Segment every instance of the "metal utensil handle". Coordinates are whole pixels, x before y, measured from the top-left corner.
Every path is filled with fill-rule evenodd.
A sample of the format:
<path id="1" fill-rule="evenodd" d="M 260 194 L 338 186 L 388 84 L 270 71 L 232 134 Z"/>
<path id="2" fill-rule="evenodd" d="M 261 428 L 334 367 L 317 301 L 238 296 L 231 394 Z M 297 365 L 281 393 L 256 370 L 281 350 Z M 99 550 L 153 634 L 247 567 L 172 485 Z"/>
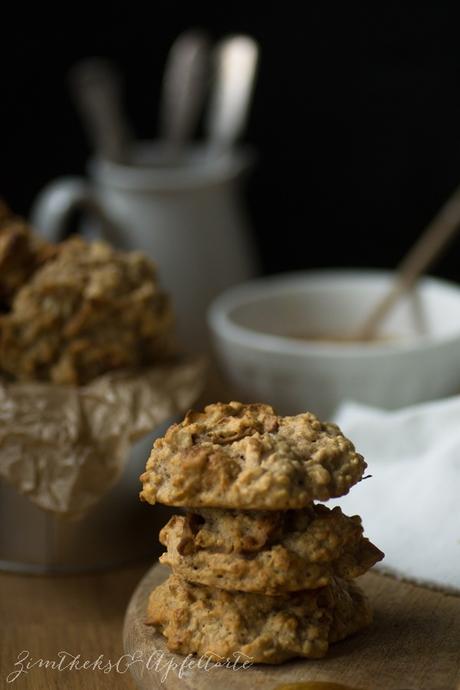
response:
<path id="1" fill-rule="evenodd" d="M 217 47 L 215 57 L 215 76 L 207 122 L 207 128 L 210 144 L 213 148 L 226 149 L 230 148 L 240 135 L 246 123 L 256 72 L 259 52 L 257 44 L 251 37 L 241 35 L 224 39 Z"/>
<path id="2" fill-rule="evenodd" d="M 165 68 L 159 117 L 160 125 L 160 137 L 170 145 L 177 147 L 183 146 L 186 141 L 191 138 L 197 123 L 204 97 L 208 74 L 208 57 L 209 47 L 207 38 L 201 31 L 188 31 L 178 37 L 171 48 Z"/>
<path id="3" fill-rule="evenodd" d="M 107 60 L 100 58 L 93 58 L 79 63 L 73 68 L 69 76 L 72 90 L 90 138 L 99 155 L 110 160 L 121 162 L 125 159 L 131 136 L 121 105 L 121 88 L 118 76 L 112 64 Z"/>

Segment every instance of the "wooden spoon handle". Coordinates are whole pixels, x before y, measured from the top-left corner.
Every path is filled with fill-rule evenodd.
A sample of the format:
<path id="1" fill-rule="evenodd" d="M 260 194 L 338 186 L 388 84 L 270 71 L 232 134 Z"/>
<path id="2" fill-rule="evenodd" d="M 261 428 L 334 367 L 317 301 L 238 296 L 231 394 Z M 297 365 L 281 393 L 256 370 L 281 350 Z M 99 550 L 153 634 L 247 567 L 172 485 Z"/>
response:
<path id="1" fill-rule="evenodd" d="M 454 236 L 460 225 L 460 185 L 433 219 L 400 264 L 393 284 L 388 292 L 384 297 L 375 307 L 362 326 L 357 334 L 356 339 L 367 340 L 372 338 L 381 322 L 401 296 L 412 287 L 420 275 L 437 259 L 448 243 Z"/>

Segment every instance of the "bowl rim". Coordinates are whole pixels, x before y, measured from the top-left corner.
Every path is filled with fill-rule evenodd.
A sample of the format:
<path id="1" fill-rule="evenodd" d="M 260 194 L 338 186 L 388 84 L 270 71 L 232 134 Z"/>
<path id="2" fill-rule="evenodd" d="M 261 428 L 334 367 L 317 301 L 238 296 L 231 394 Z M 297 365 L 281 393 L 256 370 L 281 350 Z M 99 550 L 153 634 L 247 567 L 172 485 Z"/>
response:
<path id="1" fill-rule="evenodd" d="M 383 341 L 371 344 L 361 343 L 345 344 L 341 343 L 301 340 L 287 336 L 261 332 L 236 323 L 230 316 L 231 311 L 237 307 L 253 302 L 261 297 L 268 298 L 288 292 L 294 288 L 311 282 L 317 285 L 321 282 L 333 279 L 342 279 L 346 281 L 377 279 L 388 279 L 394 275 L 396 271 L 376 269 L 341 269 L 327 268 L 274 274 L 253 279 L 229 288 L 216 297 L 208 308 L 207 317 L 208 325 L 214 337 L 221 338 L 247 348 L 274 354 L 287 354 L 300 357 L 308 356 L 312 357 L 349 359 L 360 357 L 373 358 L 392 355 L 422 352 L 460 340 L 460 321 L 458 332 L 442 335 L 426 334 L 407 339 Z M 420 280 L 419 284 L 456 294 L 460 301 L 460 287 L 455 283 L 425 274 Z"/>

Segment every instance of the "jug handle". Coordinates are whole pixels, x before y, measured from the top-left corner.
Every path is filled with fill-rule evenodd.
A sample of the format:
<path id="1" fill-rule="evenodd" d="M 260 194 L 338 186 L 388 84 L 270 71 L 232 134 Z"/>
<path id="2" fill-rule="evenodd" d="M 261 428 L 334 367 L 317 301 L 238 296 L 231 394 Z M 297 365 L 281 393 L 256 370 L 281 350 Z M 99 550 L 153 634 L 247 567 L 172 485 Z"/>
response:
<path id="1" fill-rule="evenodd" d="M 32 226 L 37 229 L 44 238 L 51 242 L 58 242 L 65 238 L 70 216 L 76 210 L 83 210 L 95 218 L 102 223 L 107 222 L 102 209 L 95 195 L 87 181 L 84 178 L 69 176 L 57 179 L 48 184 L 38 195 L 33 205 L 30 217 Z"/>

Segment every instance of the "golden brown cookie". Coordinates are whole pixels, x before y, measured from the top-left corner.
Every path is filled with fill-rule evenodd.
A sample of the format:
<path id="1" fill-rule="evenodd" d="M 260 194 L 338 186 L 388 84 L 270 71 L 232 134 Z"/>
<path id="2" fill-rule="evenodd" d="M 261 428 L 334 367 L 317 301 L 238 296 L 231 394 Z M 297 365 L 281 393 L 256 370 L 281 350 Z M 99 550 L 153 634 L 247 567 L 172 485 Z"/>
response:
<path id="1" fill-rule="evenodd" d="M 232 402 L 228 404 L 217 403 L 207 406 L 203 412 L 189 412 L 181 423 L 171 426 L 164 437 L 156 441 L 141 480 L 143 484 L 141 498 L 152 504 L 158 502 L 170 505 L 192 507 L 212 507 L 263 510 L 281 510 L 304 508 L 313 500 L 324 500 L 346 494 L 352 485 L 361 479 L 366 465 L 361 455 L 356 453 L 353 445 L 334 424 L 324 423 L 308 412 L 294 416 L 279 417 L 271 406 L 263 404 L 246 404 Z"/>
<path id="2" fill-rule="evenodd" d="M 156 625 L 165 637 L 169 650 L 185 654 L 194 653 L 212 658 L 275 664 L 294 657 L 320 658 L 326 654 L 329 644 L 344 638 L 369 624 L 372 616 L 365 597 L 356 585 L 340 580 L 335 580 L 326 587 L 278 597 L 269 597 L 258 594 L 226 591 L 188 583 L 177 576 L 172 575 L 150 594 L 146 623 Z"/>
<path id="3" fill-rule="evenodd" d="M 18 290 L 32 275 L 40 266 L 55 255 L 55 248 L 51 245 L 32 233 L 31 229 L 25 221 L 11 212 L 4 202 L 0 198 L 0 312 L 9 311 L 14 296 Z"/>
<path id="4" fill-rule="evenodd" d="M 239 512 L 230 510 L 202 509 L 184 516 L 173 516 L 160 533 L 160 542 L 168 548 L 159 561 L 170 566 L 175 574 L 189 581 L 226 589 L 277 595 L 285 592 L 322 587 L 330 583 L 335 576 L 350 580 L 369 570 L 384 555 L 364 536 L 360 517 L 346 517 L 337 506 L 332 510 L 317 504 L 302 510 L 283 512 Z"/>
<path id="5" fill-rule="evenodd" d="M 159 288 L 153 264 L 139 252 L 119 252 L 102 243 L 88 244 L 79 239 L 73 239 L 61 244 L 57 258 L 37 271 L 29 282 L 20 289 L 15 298 L 11 312 L 2 318 L 0 326 L 0 369 L 20 380 L 42 380 L 65 384 L 83 384 L 105 372 L 116 369 L 141 366 L 154 363 L 171 353 L 172 312 L 168 299 Z"/>

